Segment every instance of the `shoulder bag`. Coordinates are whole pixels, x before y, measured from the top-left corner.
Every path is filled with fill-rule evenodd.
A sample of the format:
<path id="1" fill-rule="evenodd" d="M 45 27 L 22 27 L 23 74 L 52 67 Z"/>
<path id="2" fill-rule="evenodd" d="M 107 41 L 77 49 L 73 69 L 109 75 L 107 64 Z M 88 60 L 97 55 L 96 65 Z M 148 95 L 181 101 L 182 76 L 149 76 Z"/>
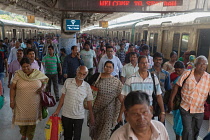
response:
<path id="1" fill-rule="evenodd" d="M 174 104 L 173 110 L 175 110 L 179 109 L 181 101 L 181 92 L 182 88 L 184 85 L 186 81 L 191 74 L 192 70 L 189 75 L 187 77 L 183 82 L 182 87 L 179 86 L 178 90 L 173 102 Z"/>
<path id="2" fill-rule="evenodd" d="M 41 103 L 43 107 L 52 107 L 56 105 L 55 99 L 54 98 L 51 94 L 50 92 L 41 92 L 40 96 L 41 94 Z"/>
<path id="3" fill-rule="evenodd" d="M 90 86 L 91 88 L 93 97 L 92 106 L 94 105 L 95 100 L 97 96 L 98 90 L 99 90 L 96 86 L 96 85 L 98 82 L 101 76 L 101 73 L 100 73 L 97 79 L 94 83 L 94 84 Z M 87 99 L 88 98 L 85 98 L 84 102 L 83 105 L 84 103 L 84 107 L 87 111 L 88 110 Z"/>
<path id="4" fill-rule="evenodd" d="M 152 72 L 151 75 L 153 82 L 153 86 L 154 90 L 152 94 L 153 102 L 152 101 L 153 111 L 153 116 L 158 116 L 160 113 L 160 108 L 157 101 L 157 95 L 156 97 L 157 93 L 157 90 L 155 84 L 155 80 L 154 75 Z"/>

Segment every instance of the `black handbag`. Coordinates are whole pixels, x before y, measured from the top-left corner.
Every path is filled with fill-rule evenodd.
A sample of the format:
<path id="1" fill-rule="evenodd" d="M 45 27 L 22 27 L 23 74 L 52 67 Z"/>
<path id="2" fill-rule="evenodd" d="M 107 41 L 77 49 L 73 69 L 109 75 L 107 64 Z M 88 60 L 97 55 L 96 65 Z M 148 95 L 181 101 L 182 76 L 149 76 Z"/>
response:
<path id="1" fill-rule="evenodd" d="M 173 102 L 174 106 L 173 105 L 173 110 L 175 110 L 179 109 L 182 98 L 181 97 L 181 92 L 182 88 L 184 85 L 186 81 L 191 74 L 192 70 L 190 73 L 184 81 L 183 80 L 182 87 L 179 87 L 176 95 Z"/>
<path id="2" fill-rule="evenodd" d="M 153 82 L 153 86 L 154 90 L 152 94 L 153 102 L 152 104 L 153 108 L 153 116 L 158 116 L 159 115 L 161 111 L 160 112 L 160 108 L 157 101 L 157 92 L 155 84 L 154 74 L 152 72 L 151 75 Z"/>

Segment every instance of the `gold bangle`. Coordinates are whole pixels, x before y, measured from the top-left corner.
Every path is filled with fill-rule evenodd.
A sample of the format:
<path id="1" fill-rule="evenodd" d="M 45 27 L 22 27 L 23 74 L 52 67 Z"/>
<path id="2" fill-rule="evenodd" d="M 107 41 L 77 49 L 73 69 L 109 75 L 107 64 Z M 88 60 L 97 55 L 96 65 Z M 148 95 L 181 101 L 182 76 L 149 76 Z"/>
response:
<path id="1" fill-rule="evenodd" d="M 165 115 L 165 112 L 161 112 L 161 114 Z"/>

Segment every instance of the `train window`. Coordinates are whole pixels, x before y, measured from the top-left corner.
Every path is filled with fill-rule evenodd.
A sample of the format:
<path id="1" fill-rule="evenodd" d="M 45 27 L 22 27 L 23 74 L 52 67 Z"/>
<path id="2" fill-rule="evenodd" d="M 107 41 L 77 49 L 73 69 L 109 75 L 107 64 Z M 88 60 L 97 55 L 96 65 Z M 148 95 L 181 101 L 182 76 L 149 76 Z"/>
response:
<path id="1" fill-rule="evenodd" d="M 126 32 L 126 38 L 130 43 L 130 32 Z"/>
<path id="2" fill-rule="evenodd" d="M 147 38 L 148 32 L 147 30 L 144 30 L 143 34 L 143 38 L 145 41 L 146 42 L 147 42 Z"/>
<path id="3" fill-rule="evenodd" d="M 123 38 L 125 38 L 125 31 L 123 31 Z M 126 39 L 127 39 L 127 38 L 126 37 Z"/>
<path id="4" fill-rule="evenodd" d="M 173 44 L 172 51 L 178 52 L 176 53 L 178 54 L 179 45 L 180 39 L 180 34 L 179 33 L 175 33 L 173 39 Z"/>
<path id="5" fill-rule="evenodd" d="M 158 33 L 155 33 L 154 36 L 153 51 L 153 55 L 157 50 L 157 46 L 158 38 Z"/>
<path id="6" fill-rule="evenodd" d="M 182 38 L 181 42 L 180 51 L 180 55 L 178 56 L 182 56 L 183 55 L 186 50 L 187 52 L 188 47 L 189 35 L 190 34 L 182 34 L 182 36 L 181 40 Z"/>
<path id="7" fill-rule="evenodd" d="M 138 38 L 138 33 L 135 33 L 135 43 L 136 45 L 139 39 Z"/>

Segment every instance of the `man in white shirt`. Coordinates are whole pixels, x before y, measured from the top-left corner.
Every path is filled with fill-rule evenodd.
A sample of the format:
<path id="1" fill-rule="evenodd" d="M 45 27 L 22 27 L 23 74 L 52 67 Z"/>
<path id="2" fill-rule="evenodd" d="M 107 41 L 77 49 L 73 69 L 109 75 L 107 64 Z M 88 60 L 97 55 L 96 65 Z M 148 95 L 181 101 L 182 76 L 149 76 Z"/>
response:
<path id="1" fill-rule="evenodd" d="M 90 116 L 90 125 L 94 125 L 94 118 L 92 110 L 92 102 L 93 98 L 91 89 L 89 84 L 86 82 L 84 80 L 88 73 L 88 70 L 86 66 L 79 66 L 77 69 L 76 77 L 74 78 L 68 78 L 65 82 L 63 87 L 61 91 L 62 95 L 59 101 L 59 104 L 56 110 L 53 114 L 53 116 L 58 116 L 59 112 L 63 106 L 62 115 L 62 122 L 64 130 L 64 139 L 67 140 L 72 140 L 72 138 L 75 140 L 80 140 L 81 136 L 82 129 L 82 125 L 85 117 L 85 111 L 83 103 L 86 97 L 87 99 L 87 103 Z"/>
<path id="2" fill-rule="evenodd" d="M 124 85 L 126 79 L 136 72 L 137 72 L 139 68 L 138 65 L 138 60 L 137 53 L 133 52 L 131 52 L 130 55 L 130 63 L 127 64 L 123 66 L 121 76 L 121 81 Z"/>
<path id="3" fill-rule="evenodd" d="M 104 72 L 104 70 L 103 70 L 105 62 L 108 61 L 108 60 L 113 62 L 114 64 L 114 72 L 113 70 L 112 75 L 117 77 L 119 76 L 119 72 L 121 72 L 123 66 L 121 62 L 118 57 L 114 56 L 113 53 L 114 55 L 114 50 L 112 46 L 108 46 L 107 48 L 106 46 L 106 55 L 102 57 L 99 63 L 98 68 L 98 72 Z"/>
<path id="4" fill-rule="evenodd" d="M 153 115 L 151 111 L 149 97 L 147 93 L 140 91 L 131 91 L 126 97 L 124 101 L 125 109 L 125 113 L 126 119 L 128 123 L 127 123 L 114 132 L 110 139 L 111 140 L 169 140 L 169 137 L 166 129 L 162 123 L 155 120 L 151 120 Z"/>
<path id="5" fill-rule="evenodd" d="M 17 51 L 20 47 L 20 42 L 18 41 L 15 42 L 15 47 L 11 49 L 8 60 L 8 64 L 10 64 L 12 61 L 17 60 Z"/>

